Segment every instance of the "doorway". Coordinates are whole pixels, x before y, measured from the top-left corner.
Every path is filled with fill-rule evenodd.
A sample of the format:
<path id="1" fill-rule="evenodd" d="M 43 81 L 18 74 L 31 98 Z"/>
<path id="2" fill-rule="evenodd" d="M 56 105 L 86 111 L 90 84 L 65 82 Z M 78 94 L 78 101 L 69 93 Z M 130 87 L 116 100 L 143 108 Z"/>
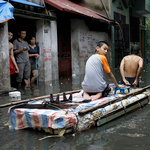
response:
<path id="1" fill-rule="evenodd" d="M 115 56 L 115 68 L 118 68 L 120 65 L 120 63 L 123 57 L 129 54 L 129 24 L 126 24 L 126 16 L 123 15 L 116 12 L 114 12 L 114 17 L 115 21 L 116 21 L 121 25 L 119 26 L 115 26 L 114 29 L 114 41 L 115 41 L 114 48 L 115 54 L 114 52 Z"/>
<path id="2" fill-rule="evenodd" d="M 19 17 L 15 16 L 15 20 L 12 20 L 14 19 L 8 21 L 8 31 L 12 32 L 13 33 L 13 37 L 11 41 L 9 42 L 13 43 L 14 40 L 18 38 L 18 32 L 23 29 L 24 30 L 26 31 L 26 36 L 25 41 L 29 42 L 30 35 L 31 36 L 35 36 L 36 30 L 36 28 L 35 19 L 29 19 L 26 17 Z M 16 81 L 16 74 L 14 74 L 10 76 L 11 80 L 10 78 L 11 82 L 11 87 L 17 87 L 18 85 Z M 24 84 L 24 81 L 21 82 Z"/>
<path id="3" fill-rule="evenodd" d="M 59 73 L 59 78 L 68 77 L 70 77 L 72 73 L 71 60 L 71 28 L 70 21 L 68 20 L 59 20 L 58 23 L 58 57 Z"/>
<path id="4" fill-rule="evenodd" d="M 144 35 L 143 30 L 141 30 L 141 56 L 143 59 L 144 55 L 144 45 L 143 40 L 144 42 L 144 38 L 143 33 Z"/>
<path id="5" fill-rule="evenodd" d="M 145 45 L 145 58 L 148 64 L 150 64 L 150 30 L 146 30 L 145 33 L 146 31 L 146 37 L 145 42 L 146 40 Z"/>
<path id="6" fill-rule="evenodd" d="M 27 32 L 25 40 L 28 42 L 29 38 L 31 35 L 34 36 L 35 36 L 36 30 L 35 20 L 26 18 L 19 17 L 15 17 L 15 20 L 10 20 L 8 23 L 8 30 L 12 32 L 13 32 L 13 37 L 12 41 L 16 39 L 17 37 L 18 39 L 18 31 L 21 29 L 27 30 L 25 31 Z"/>

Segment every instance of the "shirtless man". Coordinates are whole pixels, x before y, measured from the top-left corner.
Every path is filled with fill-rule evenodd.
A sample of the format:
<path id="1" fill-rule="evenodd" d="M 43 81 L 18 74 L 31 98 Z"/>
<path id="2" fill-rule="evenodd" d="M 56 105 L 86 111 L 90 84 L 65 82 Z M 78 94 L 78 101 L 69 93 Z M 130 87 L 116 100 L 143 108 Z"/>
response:
<path id="1" fill-rule="evenodd" d="M 122 60 L 120 66 L 120 72 L 122 77 L 121 84 L 130 85 L 135 86 L 133 87 L 138 87 L 139 85 L 139 77 L 142 72 L 143 68 L 143 60 L 142 58 L 137 55 L 139 55 L 139 51 L 140 49 L 138 45 L 134 44 L 131 48 L 131 55 L 125 56 Z"/>
<path id="2" fill-rule="evenodd" d="M 13 44 L 10 42 L 9 43 L 9 57 L 11 58 L 10 62 L 11 60 L 16 70 L 14 73 L 18 73 L 19 71 L 19 69 L 16 63 L 14 56 L 13 48 Z M 10 41 L 12 39 L 13 35 L 13 33 L 12 32 L 8 32 L 8 40 Z"/>

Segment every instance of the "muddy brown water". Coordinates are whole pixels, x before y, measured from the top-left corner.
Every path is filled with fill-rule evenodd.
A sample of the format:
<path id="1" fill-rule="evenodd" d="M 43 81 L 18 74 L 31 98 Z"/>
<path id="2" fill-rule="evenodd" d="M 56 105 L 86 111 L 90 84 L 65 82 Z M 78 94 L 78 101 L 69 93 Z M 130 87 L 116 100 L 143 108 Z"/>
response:
<path id="1" fill-rule="evenodd" d="M 82 132 L 76 136 L 72 136 L 72 134 L 68 134 L 60 138 L 49 138 L 39 141 L 39 139 L 50 134 L 32 129 L 16 130 L 9 130 L 8 126 L 5 126 L 8 120 L 7 112 L 9 107 L 3 108 L 0 109 L 0 150 L 150 150 L 150 105 L 148 105 L 126 116 L 122 116 L 122 117 L 104 125 L 87 131 L 86 132 Z M 56 93 L 74 90 L 81 89 L 81 83 L 83 79 L 83 76 L 74 76 L 71 78 L 67 78 L 45 83 L 39 83 L 38 89 L 36 85 L 29 90 L 23 89 L 25 88 L 18 89 L 21 93 L 21 99 L 25 99 L 39 96 L 48 95 L 52 93 Z M 143 73 L 140 79 L 140 87 L 146 86 L 150 84 L 150 76 L 149 78 L 150 70 L 150 65 L 145 65 Z M 8 95 L 0 96 L 0 105 L 2 104 L 9 103 L 11 100 Z M 113 70 L 115 76 L 119 82 L 120 76 L 118 69 Z M 108 78 L 106 77 L 106 81 L 110 82 Z"/>

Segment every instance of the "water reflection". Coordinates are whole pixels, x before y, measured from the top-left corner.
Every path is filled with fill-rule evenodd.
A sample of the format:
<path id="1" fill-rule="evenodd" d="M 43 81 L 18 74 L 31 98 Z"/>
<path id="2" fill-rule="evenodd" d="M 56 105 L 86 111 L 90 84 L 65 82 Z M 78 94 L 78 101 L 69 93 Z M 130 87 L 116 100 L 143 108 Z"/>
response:
<path id="1" fill-rule="evenodd" d="M 76 90 L 80 88 L 81 88 L 81 84 L 83 80 L 84 76 L 82 75 L 83 76 L 79 75 L 76 75 L 72 77 L 72 90 Z"/>

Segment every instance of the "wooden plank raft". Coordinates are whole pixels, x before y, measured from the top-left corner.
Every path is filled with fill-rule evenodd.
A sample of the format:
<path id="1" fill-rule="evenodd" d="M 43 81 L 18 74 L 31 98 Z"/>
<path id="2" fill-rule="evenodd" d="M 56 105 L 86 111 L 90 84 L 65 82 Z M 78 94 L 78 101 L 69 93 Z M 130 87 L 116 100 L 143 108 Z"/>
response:
<path id="1" fill-rule="evenodd" d="M 143 92 L 144 91 L 149 88 L 150 88 L 150 84 L 149 86 L 147 86 L 139 90 L 132 93 L 129 93 L 121 97 L 117 98 L 112 101 L 111 102 L 112 103 L 116 102 L 116 101 L 124 99 L 130 96 L 133 96 Z M 97 109 L 105 106 L 109 104 L 110 102 L 105 102 L 107 103 L 104 103 L 100 105 L 95 106 L 85 109 L 81 111 L 79 111 L 79 114 L 83 114 L 93 111 Z"/>

